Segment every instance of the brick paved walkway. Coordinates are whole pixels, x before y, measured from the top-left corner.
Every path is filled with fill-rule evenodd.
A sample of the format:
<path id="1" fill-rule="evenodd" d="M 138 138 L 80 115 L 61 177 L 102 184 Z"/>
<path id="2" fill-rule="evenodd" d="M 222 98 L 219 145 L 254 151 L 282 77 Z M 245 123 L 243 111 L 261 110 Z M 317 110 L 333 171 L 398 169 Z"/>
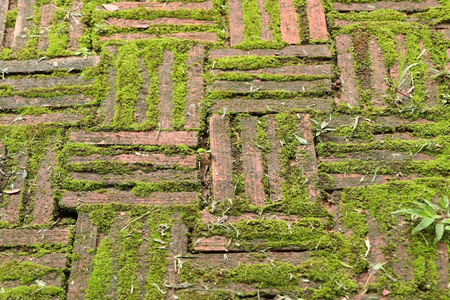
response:
<path id="1" fill-rule="evenodd" d="M 353 0 L 203 0 L 163 1 L 67 0 L 0 0 L 0 299 L 8 299 L 330 299 L 450 299 L 448 248 L 450 237 L 448 233 L 436 244 L 433 226 L 416 234 L 411 231 L 420 220 L 391 212 L 414 207 L 414 201 L 434 201 L 450 195 L 450 0 L 399 1 Z"/>

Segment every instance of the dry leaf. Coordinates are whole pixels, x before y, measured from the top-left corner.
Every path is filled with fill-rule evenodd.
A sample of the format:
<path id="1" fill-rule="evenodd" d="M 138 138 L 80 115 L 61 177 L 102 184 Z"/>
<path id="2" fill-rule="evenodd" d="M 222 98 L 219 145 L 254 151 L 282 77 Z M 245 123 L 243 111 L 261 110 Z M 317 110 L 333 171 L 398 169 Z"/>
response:
<path id="1" fill-rule="evenodd" d="M 390 294 L 390 291 L 385 289 L 383 289 L 383 293 L 382 291 L 383 296 L 388 296 L 386 295 Z"/>
<path id="2" fill-rule="evenodd" d="M 111 11 L 112 12 L 118 10 L 118 7 L 112 4 L 102 4 L 103 8 L 107 10 L 107 11 Z"/>
<path id="3" fill-rule="evenodd" d="M 4 190 L 3 193 L 8 194 L 15 194 L 21 191 L 21 189 L 12 189 L 10 190 Z"/>

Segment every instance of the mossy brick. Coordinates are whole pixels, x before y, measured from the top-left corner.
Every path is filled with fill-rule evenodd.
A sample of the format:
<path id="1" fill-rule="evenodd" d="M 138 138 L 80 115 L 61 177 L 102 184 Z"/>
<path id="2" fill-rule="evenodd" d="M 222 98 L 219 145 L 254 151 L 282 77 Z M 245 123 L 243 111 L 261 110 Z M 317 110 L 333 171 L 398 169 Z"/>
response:
<path id="1" fill-rule="evenodd" d="M 383 9 L 387 9 L 405 11 L 423 11 L 428 9 L 432 7 L 440 6 L 439 1 L 435 0 L 428 0 L 419 2 L 405 1 L 382 1 L 366 3 L 348 3 L 333 2 L 333 9 L 339 11 L 373 11 Z"/>
<path id="2" fill-rule="evenodd" d="M 352 106 L 359 106 L 359 95 L 355 72 L 353 65 L 353 54 L 351 50 L 352 44 L 351 37 L 348 35 L 339 35 L 336 37 L 337 59 L 337 64 L 340 70 L 341 96 L 335 100 L 342 102 Z"/>
<path id="3" fill-rule="evenodd" d="M 105 22 L 105 24 L 112 25 L 121 28 L 136 28 L 143 29 L 148 28 L 155 25 L 214 25 L 214 21 L 203 20 L 189 19 L 167 18 L 160 18 L 153 20 L 136 20 L 126 19 L 112 18 L 108 18 Z"/>
<path id="4" fill-rule="evenodd" d="M 45 114 L 38 115 L 16 115 L 12 114 L 0 116 L 0 125 L 6 126 L 13 125 L 32 125 L 41 124 L 60 123 L 73 124 L 80 121 L 86 117 L 86 115 L 79 114 L 73 113 L 59 113 Z"/>
<path id="5" fill-rule="evenodd" d="M 5 20 L 6 22 L 6 15 L 8 11 L 9 3 L 8 1 L 2 1 L 0 4 L 0 46 L 3 46 L 4 35 L 6 26 Z"/>
<path id="6" fill-rule="evenodd" d="M 307 10 L 309 29 L 309 33 L 310 39 L 315 40 L 328 40 L 328 33 L 324 10 L 323 6 L 321 1 L 317 0 L 307 0 Z"/>
<path id="7" fill-rule="evenodd" d="M 18 3 L 18 9 L 17 18 L 15 24 L 14 34 L 12 43 L 11 48 L 15 52 L 24 48 L 27 41 L 28 41 L 29 37 L 26 30 L 32 27 L 33 21 L 34 6 L 36 1 L 34 0 L 27 1 L 25 0 L 19 0 Z"/>
<path id="8" fill-rule="evenodd" d="M 101 5 L 108 11 L 116 11 L 132 9 L 140 8 L 141 7 L 150 10 L 182 10 L 180 9 L 191 10 L 197 9 L 204 10 L 213 10 L 213 1 L 209 0 L 208 1 L 196 2 L 180 2 L 160 3 L 154 2 L 156 3 L 144 2 L 133 1 L 125 2 L 115 2 L 108 4 Z"/>
<path id="9" fill-rule="evenodd" d="M 20 263 L 25 262 L 30 262 L 35 264 L 52 268 L 65 269 L 67 265 L 67 253 L 51 253 L 45 254 L 41 256 L 35 256 L 19 254 L 14 252 L 12 253 L 7 253 L 10 255 L 5 255 L 0 258 L 0 265 L 2 265 L 13 260 L 20 264 Z"/>
<path id="10" fill-rule="evenodd" d="M 154 39 L 160 37 L 165 38 L 184 39 L 196 41 L 206 43 L 215 43 L 218 41 L 216 32 L 179 32 L 177 33 L 170 33 L 158 35 L 154 34 L 144 33 L 116 33 L 110 36 L 102 36 L 100 39 L 101 42 L 116 40 L 120 41 L 121 40 L 125 40 L 132 41 L 146 39 Z"/>
<path id="11" fill-rule="evenodd" d="M 229 91 L 240 94 L 245 93 L 251 93 L 255 91 L 261 92 L 274 91 L 280 90 L 286 92 L 296 92 L 300 93 L 317 92 L 327 92 L 331 91 L 331 81 L 328 79 L 317 79 L 319 80 L 305 81 L 274 82 L 269 81 L 265 81 L 255 80 L 247 82 L 238 82 L 220 81 L 216 81 L 211 85 L 207 87 L 207 91 Z"/>
<path id="12" fill-rule="evenodd" d="M 195 45 L 190 48 L 186 62 L 187 72 L 187 92 L 185 100 L 185 113 L 184 117 L 185 121 L 185 127 L 190 129 L 192 128 L 200 128 L 200 116 L 201 104 L 204 98 L 204 87 L 203 72 L 205 52 L 205 47 L 202 45 Z"/>
<path id="13" fill-rule="evenodd" d="M 294 4 L 292 0 L 279 0 L 280 22 L 280 26 L 281 34 L 283 41 L 289 44 L 296 44 L 300 43 L 300 40 L 298 24 L 298 16 L 295 10 Z"/>
<path id="14" fill-rule="evenodd" d="M 266 7 L 268 1 L 264 0 L 258 0 L 258 7 L 260 12 L 261 24 L 261 34 L 260 36 L 261 40 L 270 41 L 274 40 L 273 39 L 273 31 L 272 27 L 273 21 L 272 21 L 269 13 L 267 12 Z"/>
<path id="15" fill-rule="evenodd" d="M 173 128 L 172 123 L 173 98 L 172 94 L 173 88 L 173 82 L 171 77 L 172 69 L 174 61 L 174 57 L 173 52 L 165 50 L 163 56 L 163 61 L 161 66 L 159 69 L 159 83 L 160 81 L 159 89 L 160 101 L 158 104 L 158 122 L 163 129 L 169 129 Z"/>
<path id="16" fill-rule="evenodd" d="M 72 4 L 70 8 L 71 15 L 68 21 L 70 29 L 68 35 L 68 50 L 75 51 L 79 49 L 79 40 L 84 35 L 85 25 L 82 19 L 83 4 L 83 0 L 72 0 Z"/>
<path id="17" fill-rule="evenodd" d="M 229 12 L 229 25 L 230 45 L 233 46 L 243 42 L 244 38 L 243 34 L 244 28 L 242 2 L 241 0 L 232 0 L 228 2 Z"/>
<path id="18" fill-rule="evenodd" d="M 45 4 L 39 7 L 39 12 L 40 16 L 39 27 L 42 28 L 48 28 L 52 25 L 53 21 L 54 15 L 56 8 L 54 5 L 49 3 L 50 4 Z M 41 33 L 38 39 L 37 47 L 40 51 L 45 52 L 49 45 L 48 36 L 50 31 L 44 30 L 42 34 Z"/>
<path id="19" fill-rule="evenodd" d="M 35 245 L 40 245 L 47 244 L 45 245 L 59 244 L 66 245 L 69 243 L 70 227 L 56 227 L 58 228 L 46 229 L 0 229 L 0 246 L 5 247 L 9 246 L 10 247 L 26 246 Z"/>
<path id="20" fill-rule="evenodd" d="M 47 60 L 39 60 L 35 59 L 31 60 L 25 60 L 17 61 L 13 60 L 9 61 L 0 61 L 0 69 L 7 69 L 8 74 L 19 74 L 39 72 L 51 72 L 55 70 L 59 70 L 63 69 L 67 70 L 78 71 L 85 69 L 85 68 L 97 66 L 100 62 L 100 56 L 87 56 L 86 58 L 80 57 L 73 57 L 55 58 Z"/>
<path id="21" fill-rule="evenodd" d="M 291 57 L 297 57 L 301 58 L 306 57 L 320 57 L 324 58 L 333 56 L 330 50 L 327 45 L 291 45 L 293 46 L 288 46 L 281 49 L 253 49 L 248 51 L 236 49 L 215 49 L 210 51 L 209 55 L 209 59 L 215 59 L 227 57 L 238 56 L 268 56 Z"/>
<path id="22" fill-rule="evenodd" d="M 133 144 L 150 145 L 178 145 L 197 146 L 197 133 L 190 131 L 169 131 L 131 132 L 94 132 L 72 131 L 70 134 L 70 141 L 76 143 L 83 143 L 101 145 L 129 145 Z"/>

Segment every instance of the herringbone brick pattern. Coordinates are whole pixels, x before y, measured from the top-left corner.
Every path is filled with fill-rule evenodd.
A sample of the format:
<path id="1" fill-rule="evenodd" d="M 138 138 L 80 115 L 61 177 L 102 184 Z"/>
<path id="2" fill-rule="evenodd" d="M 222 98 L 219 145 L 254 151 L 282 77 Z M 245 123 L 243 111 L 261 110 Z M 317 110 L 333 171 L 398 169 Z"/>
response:
<path id="1" fill-rule="evenodd" d="M 396 210 L 414 207 L 414 201 L 437 201 L 450 193 L 450 2 L 446 0 L 401 1 L 317 0 L 212 0 L 204 1 L 6 0 L 0 1 L 0 261 L 0 299 L 422 299 L 449 299 L 448 232 L 435 244 L 433 225 L 417 234 L 411 231 L 420 221 L 405 214 L 393 214 Z"/>

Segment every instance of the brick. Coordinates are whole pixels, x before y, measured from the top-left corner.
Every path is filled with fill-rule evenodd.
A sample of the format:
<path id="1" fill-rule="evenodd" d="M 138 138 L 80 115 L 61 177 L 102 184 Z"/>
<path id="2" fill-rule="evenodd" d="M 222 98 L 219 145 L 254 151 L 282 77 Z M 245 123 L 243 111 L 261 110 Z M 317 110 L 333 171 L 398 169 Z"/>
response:
<path id="1" fill-rule="evenodd" d="M 285 112 L 295 110 L 309 109 L 321 111 L 330 111 L 334 103 L 328 99 L 316 99 L 307 97 L 309 98 L 280 100 L 274 99 L 256 99 L 258 100 L 239 98 L 235 98 L 228 100 L 212 100 L 212 105 L 210 109 L 213 112 L 223 112 L 226 107 L 226 112 L 232 112 L 236 113 L 245 112 Z"/>
<path id="2" fill-rule="evenodd" d="M 227 119 L 222 119 L 220 115 L 213 115 L 210 120 L 210 145 L 212 152 L 211 170 L 212 174 L 213 192 L 214 199 L 217 201 L 224 201 L 231 198 L 234 198 L 234 190 L 231 182 L 232 174 L 231 145 L 230 138 L 228 134 L 229 123 Z"/>
<path id="3" fill-rule="evenodd" d="M 297 222 L 301 219 L 294 215 L 286 215 L 278 213 L 272 213 L 274 214 L 267 213 L 259 215 L 259 214 L 248 213 L 244 213 L 238 216 L 226 215 L 218 217 L 213 215 L 207 211 L 201 211 L 200 214 L 202 223 L 211 223 L 215 224 L 225 222 L 233 223 L 241 221 L 261 220 L 262 219 L 279 220 L 289 222 Z"/>
<path id="4" fill-rule="evenodd" d="M 18 0 L 18 9 L 17 16 L 15 24 L 14 34 L 11 48 L 15 52 L 19 50 L 24 48 L 26 43 L 28 40 L 28 36 L 26 30 L 32 28 L 32 19 L 29 18 L 33 16 L 34 8 L 36 0 Z"/>
<path id="5" fill-rule="evenodd" d="M 23 177 L 23 171 L 27 170 L 28 162 L 28 157 L 25 153 L 26 150 L 23 148 L 14 156 L 17 162 L 16 166 L 17 172 L 13 176 L 11 185 L 9 185 L 5 188 L 7 189 L 11 188 L 20 190 L 20 192 L 14 194 L 6 195 L 2 195 L 3 201 L 5 201 L 7 205 L 1 205 L 4 206 L 0 208 L 0 221 L 6 222 L 12 224 L 16 224 L 19 220 L 19 212 L 21 208 L 22 204 L 21 199 L 21 195 L 25 194 L 25 182 L 26 178 Z M 8 200 L 5 200 L 7 196 Z"/>
<path id="6" fill-rule="evenodd" d="M 162 37 L 180 39 L 187 39 L 196 41 L 201 42 L 209 43 L 213 43 L 217 42 L 217 34 L 214 32 L 178 32 L 180 33 L 164 34 L 159 35 Z M 140 33 L 118 33 L 110 36 L 102 36 L 99 41 L 118 40 L 124 40 L 131 41 L 143 39 L 153 39 L 158 37 L 154 34 Z"/>
<path id="7" fill-rule="evenodd" d="M 386 150 L 370 150 L 372 151 L 353 152 L 345 154 L 345 160 L 350 159 L 354 159 L 366 161 L 373 161 L 394 162 L 399 162 L 412 160 L 413 161 L 430 160 L 435 159 L 431 156 L 423 153 L 418 153 L 413 156 L 409 153 L 398 152 L 394 151 Z M 320 158 L 320 161 L 328 163 L 342 160 L 342 157 L 337 158 L 329 157 Z"/>
<path id="8" fill-rule="evenodd" d="M 108 68 L 108 83 L 109 89 L 106 97 L 102 102 L 100 109 L 101 113 L 104 117 L 102 123 L 104 125 L 110 125 L 114 118 L 115 111 L 114 108 L 117 103 L 115 99 L 116 89 L 115 82 L 117 75 L 117 70 L 114 64 Z M 118 54 L 115 47 L 110 46 L 106 48 L 110 54 L 116 59 Z"/>
<path id="9" fill-rule="evenodd" d="M 39 27 L 40 28 L 48 28 L 52 25 L 54 13 L 56 9 L 54 5 L 49 3 L 50 4 L 45 4 L 39 7 L 40 18 Z M 48 31 L 44 29 L 42 34 L 39 37 L 38 41 L 38 45 L 37 47 L 40 51 L 45 52 L 49 44 L 48 37 Z"/>
<path id="10" fill-rule="evenodd" d="M 415 177 L 410 175 L 409 176 L 400 178 L 390 175 L 379 175 L 371 174 L 373 175 L 351 174 L 327 174 L 334 179 L 334 189 L 342 189 L 352 187 L 365 186 L 381 184 L 385 184 L 393 180 L 410 180 Z"/>
<path id="11" fill-rule="evenodd" d="M 0 229 L 0 246 L 4 247 L 9 246 L 24 246 L 40 244 L 60 244 L 67 245 L 70 231 L 68 227 L 64 228 L 42 229 Z"/>
<path id="12" fill-rule="evenodd" d="M 122 28 L 126 28 L 128 27 L 144 29 L 148 28 L 154 25 L 210 25 L 214 25 L 214 21 L 190 19 L 169 18 L 163 17 L 165 18 L 159 18 L 152 20 L 136 20 L 130 19 L 108 18 L 105 22 L 105 24 L 114 26 Z"/>
<path id="13" fill-rule="evenodd" d="M 67 300 L 83 299 L 85 294 L 84 292 L 87 288 L 87 282 L 93 269 L 93 263 L 94 253 L 92 250 L 96 249 L 98 241 L 97 232 L 97 228 L 94 226 L 89 218 L 88 213 L 81 213 L 78 217 L 75 230 L 75 239 L 73 252 L 77 254 L 79 258 L 72 261 L 70 276 L 68 280 L 68 285 Z"/>
<path id="14" fill-rule="evenodd" d="M 73 180 L 84 180 L 88 181 L 101 182 L 107 185 L 114 185 L 123 182 L 135 181 L 142 182 L 150 182 L 155 183 L 163 181 L 172 181 L 176 182 L 180 180 L 194 182 L 198 182 L 198 172 L 194 170 L 190 172 L 185 172 L 173 170 L 158 170 L 153 172 L 147 173 L 140 171 L 136 171 L 131 174 L 99 174 L 87 172 L 70 172 L 70 176 L 71 176 Z"/>
<path id="15" fill-rule="evenodd" d="M 372 11 L 382 9 L 389 9 L 403 11 L 419 11 L 426 10 L 431 7 L 440 6 L 439 2 L 436 0 L 426 0 L 421 2 L 401 1 L 400 2 L 382 1 L 367 3 L 352 3 L 348 4 L 336 2 L 333 3 L 333 10 L 345 12 L 350 11 Z"/>
<path id="16" fill-rule="evenodd" d="M 69 21 L 69 27 L 70 29 L 68 35 L 69 42 L 68 43 L 68 50 L 74 51 L 79 48 L 79 39 L 83 36 L 84 30 L 84 22 L 80 19 L 82 17 L 77 14 L 81 14 L 83 7 L 83 0 L 72 0 L 72 5 L 70 9 L 72 14 L 68 21 Z"/>
<path id="17" fill-rule="evenodd" d="M 31 262 L 43 266 L 54 268 L 64 269 L 66 268 L 67 260 L 66 253 L 51 253 L 45 254 L 39 258 L 39 256 L 35 257 L 28 255 L 10 254 L 6 256 L 6 252 L 5 255 L 0 256 L 0 265 L 13 260 L 17 261 L 17 263 L 26 262 Z"/>
<path id="18" fill-rule="evenodd" d="M 309 23 L 309 27 L 310 39 L 328 40 L 327 24 L 326 23 L 324 9 L 320 0 L 307 0 L 307 12 Z"/>
<path id="19" fill-rule="evenodd" d="M 52 113 L 54 114 L 30 115 L 8 115 L 0 117 L 0 125 L 28 125 L 40 124 L 57 123 L 75 123 L 81 120 L 87 116 L 79 114 L 71 113 Z"/>
<path id="20" fill-rule="evenodd" d="M 72 131 L 70 134 L 70 141 L 76 143 L 83 143 L 101 145 L 128 145 L 132 144 L 151 145 L 178 145 L 197 146 L 197 132 L 177 131 L 163 131 L 159 132 L 155 131 L 143 132 L 94 132 Z"/>
<path id="21" fill-rule="evenodd" d="M 270 16 L 266 10 L 265 9 L 266 0 L 258 0 L 258 7 L 260 11 L 261 22 L 262 24 L 260 37 L 262 40 L 271 41 L 273 40 L 273 36 L 271 26 L 271 21 Z"/>
<path id="22" fill-rule="evenodd" d="M 158 104 L 158 124 L 162 127 L 160 128 L 169 129 L 173 128 L 172 125 L 172 114 L 173 106 L 172 102 L 173 84 L 171 76 L 174 58 L 172 52 L 165 50 L 164 52 L 162 64 L 159 69 L 159 94 L 160 100 Z"/>
<path id="23" fill-rule="evenodd" d="M 204 91 L 203 71 L 204 59 L 204 45 L 196 45 L 191 47 L 189 51 L 187 60 L 186 64 L 187 68 L 187 92 L 185 100 L 185 128 L 191 129 L 199 127 L 200 117 L 200 106 L 203 99 Z"/>
<path id="24" fill-rule="evenodd" d="M 180 155 L 176 155 L 168 156 L 164 154 L 156 153 L 145 154 L 145 153 L 136 152 L 135 154 L 102 155 L 97 154 L 93 154 L 88 156 L 74 156 L 70 157 L 68 163 L 83 163 L 99 161 L 114 162 L 120 162 L 133 164 L 134 163 L 149 164 L 161 166 L 177 166 L 184 167 L 195 168 L 197 164 L 196 159 L 196 155 L 188 155 L 184 156 Z"/>
<path id="25" fill-rule="evenodd" d="M 280 25 L 281 33 L 283 41 L 284 41 L 290 44 L 298 44 L 300 41 L 298 24 L 297 15 L 295 9 L 294 4 L 292 0 L 279 0 L 280 21 Z"/>
<path id="26" fill-rule="evenodd" d="M 256 49 L 252 50 L 226 49 L 219 49 L 211 50 L 209 54 L 209 59 L 215 59 L 224 57 L 237 56 L 246 56 L 250 55 L 265 56 L 295 57 L 318 57 L 327 58 L 332 56 L 330 49 L 325 45 L 295 45 L 291 46 L 288 46 L 282 49 Z"/>
<path id="27" fill-rule="evenodd" d="M 1 1 L 0 4 L 0 46 L 3 46 L 4 35 L 5 31 L 5 24 L 6 14 L 8 10 L 9 2 L 10 1 Z"/>
<path id="28" fill-rule="evenodd" d="M 340 79 L 341 83 L 341 98 L 337 100 L 348 104 L 352 106 L 359 106 L 359 95 L 355 78 L 355 72 L 353 66 L 353 54 L 347 50 L 351 49 L 352 43 L 351 39 L 349 35 L 339 35 L 336 37 L 337 59 L 337 64 L 341 71 L 341 75 Z"/>
<path id="29" fill-rule="evenodd" d="M 213 74 L 234 73 L 257 74 L 283 75 L 297 75 L 295 76 L 304 75 L 321 75 L 332 76 L 333 74 L 332 68 L 330 64 L 324 64 L 322 65 L 298 65 L 270 68 L 251 70 L 236 70 L 224 71 L 216 69 L 211 70 L 210 73 Z"/>
<path id="30" fill-rule="evenodd" d="M 3 109 L 15 109 L 26 106 L 52 107 L 57 107 L 61 108 L 64 107 L 68 107 L 85 104 L 92 100 L 91 98 L 81 96 L 77 95 L 72 95 L 59 97 L 45 98 L 38 97 L 34 98 L 28 98 L 20 96 L 14 95 L 16 96 L 0 98 L 0 107 Z"/>
<path id="31" fill-rule="evenodd" d="M 245 182 L 244 183 L 246 196 L 250 199 L 252 204 L 258 206 L 264 206 L 265 195 L 264 188 L 262 184 L 264 173 L 264 167 L 262 155 L 255 140 L 257 133 L 257 127 L 256 129 L 258 118 L 256 117 L 246 117 L 241 120 L 242 132 L 242 156 Z"/>
<path id="32" fill-rule="evenodd" d="M 75 71 L 79 71 L 86 68 L 98 65 L 100 61 L 100 56 L 88 56 L 87 58 L 79 57 L 71 57 L 57 58 L 46 60 L 26 60 L 18 61 L 14 60 L 6 61 L 0 61 L 0 69 L 8 68 L 8 74 L 13 74 L 37 72 L 50 72 L 55 70 L 64 69 Z"/>
<path id="33" fill-rule="evenodd" d="M 91 192 L 76 192 L 66 191 L 61 199 L 61 205 L 70 208 L 75 208 L 80 205 L 87 204 L 105 204 L 114 203 L 136 205 L 177 205 L 175 204 L 184 205 L 190 205 L 198 199 L 198 192 L 176 192 L 172 193 L 160 192 L 153 192 L 147 197 L 139 197 L 129 192 L 123 191 L 116 191 L 108 190 L 108 192 L 101 193 Z"/>
<path id="34" fill-rule="evenodd" d="M 283 180 L 279 173 L 281 169 L 281 164 L 279 155 L 281 148 L 277 134 L 276 129 L 276 121 L 274 115 L 269 115 L 268 120 L 267 137 L 270 144 L 271 151 L 266 154 L 267 162 L 267 168 L 269 183 L 269 189 L 271 192 L 270 197 L 271 201 L 278 201 L 282 199 L 281 184 Z"/>
<path id="35" fill-rule="evenodd" d="M 386 78 L 388 78 L 387 70 L 384 63 L 384 58 L 376 38 L 377 37 L 373 36 L 369 44 L 369 52 L 372 57 L 372 67 L 374 70 L 371 83 L 374 93 L 372 100 L 375 106 L 380 107 L 385 107 L 386 105 L 384 99 L 387 95 L 386 96 L 387 85 Z"/>
<path id="36" fill-rule="evenodd" d="M 230 45 L 233 46 L 243 42 L 243 29 L 244 31 L 243 17 L 242 4 L 241 0 L 228 0 L 229 16 L 229 25 Z"/>
<path id="37" fill-rule="evenodd" d="M 25 91 L 30 89 L 41 88 L 53 88 L 57 86 L 78 85 L 87 85 L 92 83 L 92 80 L 88 80 L 84 79 L 78 74 L 71 74 L 70 76 L 62 77 L 51 77 L 39 78 L 27 77 L 16 79 L 6 79 L 1 83 L 3 84 L 11 86 L 15 92 L 18 91 Z"/>
<path id="38" fill-rule="evenodd" d="M 449 262 L 448 249 L 445 243 L 440 241 L 437 245 L 437 249 L 438 257 L 436 261 L 437 270 L 438 274 L 438 282 L 439 288 L 443 290 L 448 288 L 449 283 L 448 262 Z"/>
<path id="39" fill-rule="evenodd" d="M 37 224 L 48 223 L 53 217 L 53 195 L 52 184 L 51 180 L 53 168 L 56 167 L 57 163 L 56 153 L 52 150 L 52 146 L 47 147 L 47 152 L 42 162 L 37 176 L 36 183 L 36 193 L 34 199 L 34 207 L 32 215 L 34 217 L 30 224 Z M 55 143 L 53 139 L 52 144 Z"/>
<path id="40" fill-rule="evenodd" d="M 146 120 L 146 114 L 148 106 L 146 102 L 148 95 L 150 80 L 148 76 L 148 69 L 144 60 L 145 59 L 139 58 L 139 73 L 143 81 L 140 90 L 139 88 L 138 100 L 135 107 L 136 111 L 135 112 L 135 122 L 138 124 L 143 124 Z"/>
<path id="41" fill-rule="evenodd" d="M 314 92 L 327 92 L 331 91 L 331 81 L 328 79 L 318 79 L 320 80 L 304 81 L 299 81 L 301 80 L 286 82 L 277 82 L 254 80 L 250 82 L 243 82 L 223 81 L 219 80 L 215 81 L 211 86 L 207 86 L 207 91 L 217 90 L 220 91 L 231 91 L 237 93 L 243 93 L 272 91 L 276 91 L 280 90 L 286 92 L 297 92 L 301 93 Z"/>
<path id="42" fill-rule="evenodd" d="M 204 252 L 228 252 L 227 246 L 229 242 L 224 236 L 213 236 L 211 237 L 203 238 L 199 238 L 196 242 L 194 246 L 195 251 Z"/>
<path id="43" fill-rule="evenodd" d="M 317 162 L 314 140 L 312 129 L 310 115 L 305 113 L 298 122 L 298 136 L 299 136 L 307 141 L 307 145 L 300 145 L 297 147 L 296 160 L 298 165 L 301 169 L 304 176 L 308 179 L 307 186 L 308 191 L 308 195 L 310 199 L 316 199 L 320 194 L 319 188 L 315 187 L 315 183 L 317 180 L 317 171 L 318 173 Z"/>
<path id="44" fill-rule="evenodd" d="M 188 10 L 194 10 L 192 9 L 201 10 L 213 10 L 213 2 L 210 0 L 199 2 L 169 2 L 165 3 L 159 2 L 116 2 L 109 4 L 112 11 L 119 10 L 135 9 L 141 7 L 151 10 L 181 10 L 179 9 Z"/>

